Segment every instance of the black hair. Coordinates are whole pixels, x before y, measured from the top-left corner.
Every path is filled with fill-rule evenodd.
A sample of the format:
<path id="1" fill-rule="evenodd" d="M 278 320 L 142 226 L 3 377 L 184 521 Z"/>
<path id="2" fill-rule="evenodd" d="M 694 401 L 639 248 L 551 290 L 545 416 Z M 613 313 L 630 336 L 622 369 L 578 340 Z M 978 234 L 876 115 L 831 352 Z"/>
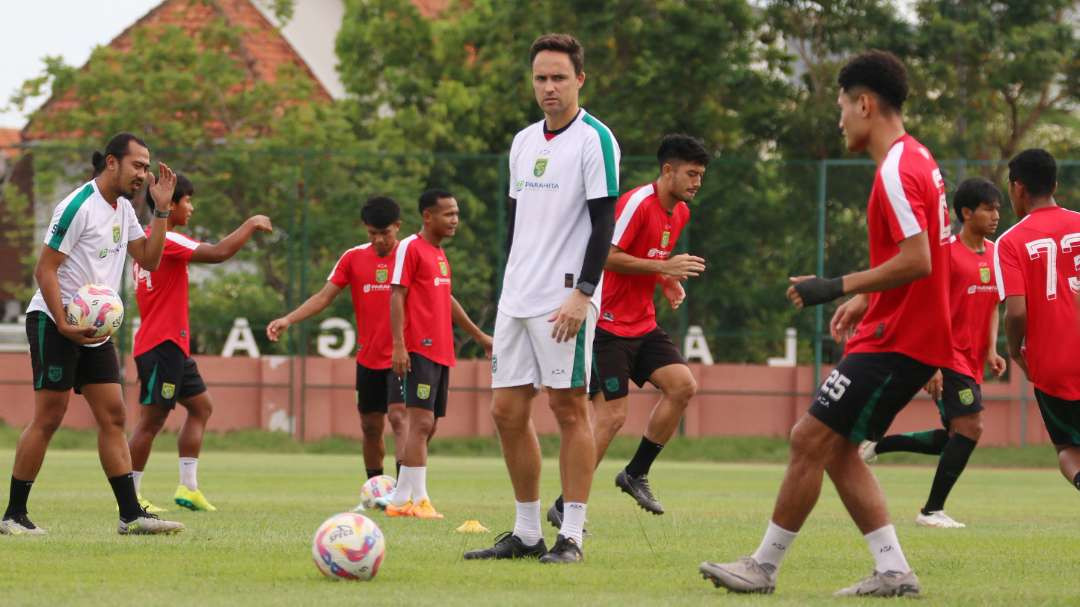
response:
<path id="1" fill-rule="evenodd" d="M 1029 194 L 1033 196 L 1048 196 L 1054 192 L 1057 181 L 1057 169 L 1054 157 L 1046 150 L 1039 148 L 1031 148 L 1018 153 L 1008 164 L 1009 172 L 1009 182 L 1018 182 L 1024 185 Z"/>
<path id="2" fill-rule="evenodd" d="M 180 173 L 176 173 L 176 183 L 171 202 L 178 203 L 186 196 L 194 195 L 195 191 L 193 184 L 189 178 L 185 175 Z M 145 193 L 147 205 L 152 209 L 156 209 L 156 203 L 148 186 Z"/>
<path id="3" fill-rule="evenodd" d="M 418 208 L 421 215 L 427 209 L 436 205 L 437 205 L 439 199 L 448 198 L 453 198 L 453 194 L 445 190 L 434 188 L 426 191 L 420 196 L 419 201 Z"/>
<path id="4" fill-rule="evenodd" d="M 550 33 L 539 36 L 530 46 L 530 66 L 540 52 L 545 50 L 567 54 L 574 68 L 575 75 L 579 75 L 583 72 L 584 64 L 584 49 L 578 40 L 570 34 L 556 33 Z"/>
<path id="5" fill-rule="evenodd" d="M 710 155 L 706 149 L 702 140 L 685 134 L 668 134 L 663 137 L 657 152 L 657 159 L 660 167 L 674 160 L 700 165 L 707 166 L 710 160 Z"/>
<path id="6" fill-rule="evenodd" d="M 865 87 L 877 95 L 887 106 L 896 111 L 900 110 L 909 93 L 906 67 L 893 53 L 879 50 L 872 50 L 860 54 L 850 59 L 839 72 L 838 83 L 842 90 L 849 94 L 859 87 Z"/>
<path id="7" fill-rule="evenodd" d="M 368 199 L 363 206 L 361 210 L 361 218 L 364 224 L 380 230 L 386 228 L 400 219 L 400 207 L 392 198 L 384 196 L 377 196 Z"/>
<path id="8" fill-rule="evenodd" d="M 1002 195 L 999 189 L 989 180 L 979 177 L 972 177 L 961 182 L 955 193 L 953 201 L 954 211 L 958 220 L 963 223 L 962 209 L 968 209 L 973 212 L 983 203 L 991 204 L 995 202 L 1001 203 Z"/>
<path id="9" fill-rule="evenodd" d="M 91 159 L 93 170 L 93 176 L 96 177 L 105 170 L 107 157 L 111 155 L 120 160 L 129 153 L 129 144 L 133 141 L 143 147 L 148 149 L 148 147 L 141 139 L 130 133 L 123 132 L 115 135 L 108 141 L 104 153 L 98 151 L 94 151 Z"/>

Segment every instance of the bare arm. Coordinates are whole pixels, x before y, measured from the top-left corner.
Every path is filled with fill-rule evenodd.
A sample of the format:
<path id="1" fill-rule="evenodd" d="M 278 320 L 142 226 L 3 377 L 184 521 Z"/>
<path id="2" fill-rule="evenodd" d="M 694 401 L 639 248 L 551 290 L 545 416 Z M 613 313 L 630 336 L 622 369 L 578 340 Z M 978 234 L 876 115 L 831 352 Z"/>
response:
<path id="1" fill-rule="evenodd" d="M 391 332 L 393 345 L 392 364 L 393 372 L 400 377 L 404 376 L 411 367 L 405 344 L 404 334 L 405 312 L 405 303 L 409 288 L 393 284 L 390 302 L 390 314 Z"/>
<path id="2" fill-rule="evenodd" d="M 1005 372 L 1007 365 L 1006 360 L 998 354 L 997 347 L 998 335 L 1000 320 L 999 310 L 996 306 L 990 316 L 989 327 L 989 339 L 987 355 L 987 359 L 994 374 L 999 377 Z"/>
<path id="3" fill-rule="evenodd" d="M 93 338 L 88 336 L 94 333 L 93 329 L 81 330 L 67 322 L 67 317 L 62 302 L 57 270 L 67 256 L 49 246 L 44 246 L 35 269 L 35 277 L 50 313 L 60 333 L 70 340 L 79 344 L 90 344 L 103 342 L 106 338 Z"/>
<path id="4" fill-rule="evenodd" d="M 1009 356 L 1014 359 L 1027 375 L 1027 367 L 1023 357 L 1022 348 L 1026 334 L 1026 301 L 1023 296 L 1010 296 L 1005 299 L 1006 308 L 1005 317 L 1005 331 L 1007 339 Z"/>
<path id="5" fill-rule="evenodd" d="M 201 243 L 191 256 L 191 261 L 199 263 L 220 263 L 231 258 L 243 247 L 256 231 L 272 232 L 272 225 L 269 218 L 263 215 L 255 215 L 246 220 L 242 225 L 216 244 Z"/>
<path id="6" fill-rule="evenodd" d="M 791 284 L 786 295 L 798 309 L 806 305 L 815 305 L 835 299 L 846 294 L 859 294 L 883 291 L 906 284 L 930 275 L 933 270 L 927 232 L 921 232 L 900 242 L 899 251 L 895 256 L 874 268 L 831 279 L 825 279 L 813 276 L 800 276 L 790 278 Z"/>
<path id="7" fill-rule="evenodd" d="M 284 316 L 274 320 L 267 326 L 267 336 L 272 341 L 278 341 L 281 334 L 293 324 L 307 319 L 317 314 L 326 308 L 337 296 L 343 289 L 328 280 L 321 290 L 315 293 L 299 306 Z"/>
<path id="8" fill-rule="evenodd" d="M 481 330 L 471 319 L 464 309 L 456 299 L 452 296 L 452 316 L 454 324 L 464 329 L 480 346 L 484 348 L 485 352 L 489 357 L 491 356 L 492 338 Z"/>
<path id="9" fill-rule="evenodd" d="M 128 252 L 139 266 L 148 271 L 155 271 L 159 266 L 163 252 L 167 227 L 167 214 L 163 217 L 158 217 L 156 212 L 151 222 L 151 234 L 149 241 L 145 238 L 140 238 L 129 242 L 127 246 Z M 167 201 L 172 199 L 177 179 L 174 172 L 164 163 L 159 163 L 159 176 L 155 179 L 152 174 L 148 177 L 151 184 L 148 189 L 148 193 L 154 200 Z"/>
<path id="10" fill-rule="evenodd" d="M 662 275 L 662 278 L 673 278 L 678 279 L 699 276 L 705 268 L 703 258 L 685 254 L 677 255 L 665 260 L 639 258 L 624 251 L 616 246 L 612 245 L 604 269 L 623 274 L 655 274 Z"/>

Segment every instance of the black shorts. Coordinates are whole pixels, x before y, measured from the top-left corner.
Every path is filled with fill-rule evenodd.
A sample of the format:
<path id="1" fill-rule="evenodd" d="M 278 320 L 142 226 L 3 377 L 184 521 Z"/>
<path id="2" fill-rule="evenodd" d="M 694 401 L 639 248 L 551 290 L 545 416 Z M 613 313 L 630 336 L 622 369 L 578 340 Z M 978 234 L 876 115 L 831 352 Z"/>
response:
<path id="1" fill-rule="evenodd" d="M 1060 399 L 1035 388 L 1034 392 L 1047 430 L 1052 442 L 1056 446 L 1080 446 L 1080 401 Z"/>
<path id="2" fill-rule="evenodd" d="M 411 369 L 407 374 L 403 384 L 404 400 L 407 407 L 418 407 L 433 411 L 435 418 L 445 417 L 447 407 L 449 375 L 449 367 L 437 363 L 417 353 L 409 353 Z"/>
<path id="3" fill-rule="evenodd" d="M 393 373 L 392 369 L 371 369 L 357 363 L 356 374 L 357 405 L 360 414 L 375 413 L 388 413 L 388 404 L 403 403 L 403 393 L 401 379 Z"/>
<path id="4" fill-rule="evenodd" d="M 666 333 L 658 327 L 643 336 L 631 338 L 622 337 L 601 329 L 596 328 L 593 345 L 593 360 L 594 368 L 589 389 L 590 396 L 602 391 L 606 400 L 614 400 L 628 396 L 630 379 L 641 388 L 657 369 L 674 364 L 687 364 L 685 359 Z"/>
<path id="5" fill-rule="evenodd" d="M 44 312 L 34 311 L 27 314 L 25 324 L 31 353 L 34 390 L 44 390 L 66 391 L 73 388 L 80 395 L 82 386 L 103 383 L 121 383 L 119 363 L 115 347 L 111 339 L 98 346 L 91 347 L 79 345 L 60 334 L 54 322 Z"/>
<path id="6" fill-rule="evenodd" d="M 946 368 L 942 368 L 943 380 L 943 387 L 942 398 L 936 402 L 944 425 L 947 429 L 950 421 L 955 418 L 976 413 L 984 410 L 981 401 L 981 387 L 973 378 Z"/>
<path id="7" fill-rule="evenodd" d="M 139 403 L 145 405 L 159 405 L 170 409 L 174 407 L 177 400 L 184 400 L 206 392 L 207 388 L 193 359 L 185 354 L 178 345 L 171 341 L 165 341 L 135 358 L 140 384 Z"/>
<path id="8" fill-rule="evenodd" d="M 927 383 L 937 369 L 903 355 L 895 353 L 856 353 L 845 356 L 824 382 L 808 412 L 833 430 L 856 444 L 864 440 L 877 441 L 883 436 L 895 417 Z"/>

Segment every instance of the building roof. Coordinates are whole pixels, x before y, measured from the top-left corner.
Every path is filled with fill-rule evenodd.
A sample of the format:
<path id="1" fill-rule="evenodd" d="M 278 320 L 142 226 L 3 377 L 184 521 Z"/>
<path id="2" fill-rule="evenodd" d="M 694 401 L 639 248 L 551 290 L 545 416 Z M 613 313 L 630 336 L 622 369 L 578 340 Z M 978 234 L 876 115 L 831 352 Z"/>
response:
<path id="1" fill-rule="evenodd" d="M 21 129 L 7 128 L 0 128 L 0 155 L 4 158 L 10 159 L 16 156 L 19 152 L 18 145 L 22 143 Z"/>
<path id="2" fill-rule="evenodd" d="M 241 53 L 252 80 L 273 82 L 280 67 L 290 64 L 295 65 L 310 78 L 315 87 L 313 98 L 318 101 L 331 101 L 330 93 L 300 55 L 273 24 L 248 0 L 165 0 L 114 38 L 107 46 L 123 51 L 130 49 L 133 42 L 133 33 L 136 29 L 171 25 L 180 27 L 190 33 L 198 32 L 220 17 L 229 25 L 243 28 L 244 32 L 241 36 Z M 77 106 L 79 101 L 71 92 L 58 95 L 54 93 L 35 113 L 65 111 Z M 36 130 L 32 116 L 23 133 L 25 140 L 44 138 L 46 134 Z"/>

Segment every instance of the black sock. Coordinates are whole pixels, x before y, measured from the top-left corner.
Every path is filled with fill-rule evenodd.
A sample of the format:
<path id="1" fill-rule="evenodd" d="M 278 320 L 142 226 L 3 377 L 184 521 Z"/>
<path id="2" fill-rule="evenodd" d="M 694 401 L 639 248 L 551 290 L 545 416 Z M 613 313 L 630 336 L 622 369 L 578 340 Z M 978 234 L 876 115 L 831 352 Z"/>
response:
<path id="1" fill-rule="evenodd" d="M 652 464 L 665 445 L 652 442 L 643 436 L 635 454 L 629 463 L 626 467 L 627 474 L 635 478 L 647 475 Z"/>
<path id="2" fill-rule="evenodd" d="M 557 498 L 555 502 L 555 506 L 558 512 L 562 513 L 564 509 L 564 502 L 563 495 L 560 494 L 558 498 Z"/>
<path id="3" fill-rule="evenodd" d="M 374 469 L 370 468 L 366 468 L 366 473 L 368 479 L 378 476 L 383 475 L 383 468 L 376 468 Z"/>
<path id="4" fill-rule="evenodd" d="M 1073 479 L 1073 483 L 1075 487 L 1079 490 L 1080 490 L 1080 473 L 1079 471 Z"/>
<path id="5" fill-rule="evenodd" d="M 16 515 L 27 513 L 27 502 L 29 493 L 34 480 L 26 481 L 20 480 L 12 476 L 10 483 L 9 502 L 6 510 L 3 516 L 4 519 L 10 518 Z"/>
<path id="6" fill-rule="evenodd" d="M 948 441 L 943 449 L 932 485 L 930 495 L 922 512 L 926 514 L 944 509 L 945 502 L 952 488 L 966 466 L 969 458 L 976 446 L 976 441 L 960 434 L 954 434 Z"/>
<path id="7" fill-rule="evenodd" d="M 944 448 L 949 439 L 947 430 L 937 429 L 939 430 L 916 432 L 887 436 L 877 443 L 875 450 L 878 454 L 893 452 L 910 452 L 934 455 L 942 454 Z"/>
<path id="8" fill-rule="evenodd" d="M 120 518 L 126 522 L 129 522 L 143 515 L 144 513 L 138 502 L 134 486 L 133 474 L 130 473 L 113 477 L 108 479 L 114 493 L 120 512 Z"/>
<path id="9" fill-rule="evenodd" d="M 397 460 L 396 463 L 396 477 L 394 478 L 400 478 L 400 471 L 402 464 L 401 460 Z"/>

